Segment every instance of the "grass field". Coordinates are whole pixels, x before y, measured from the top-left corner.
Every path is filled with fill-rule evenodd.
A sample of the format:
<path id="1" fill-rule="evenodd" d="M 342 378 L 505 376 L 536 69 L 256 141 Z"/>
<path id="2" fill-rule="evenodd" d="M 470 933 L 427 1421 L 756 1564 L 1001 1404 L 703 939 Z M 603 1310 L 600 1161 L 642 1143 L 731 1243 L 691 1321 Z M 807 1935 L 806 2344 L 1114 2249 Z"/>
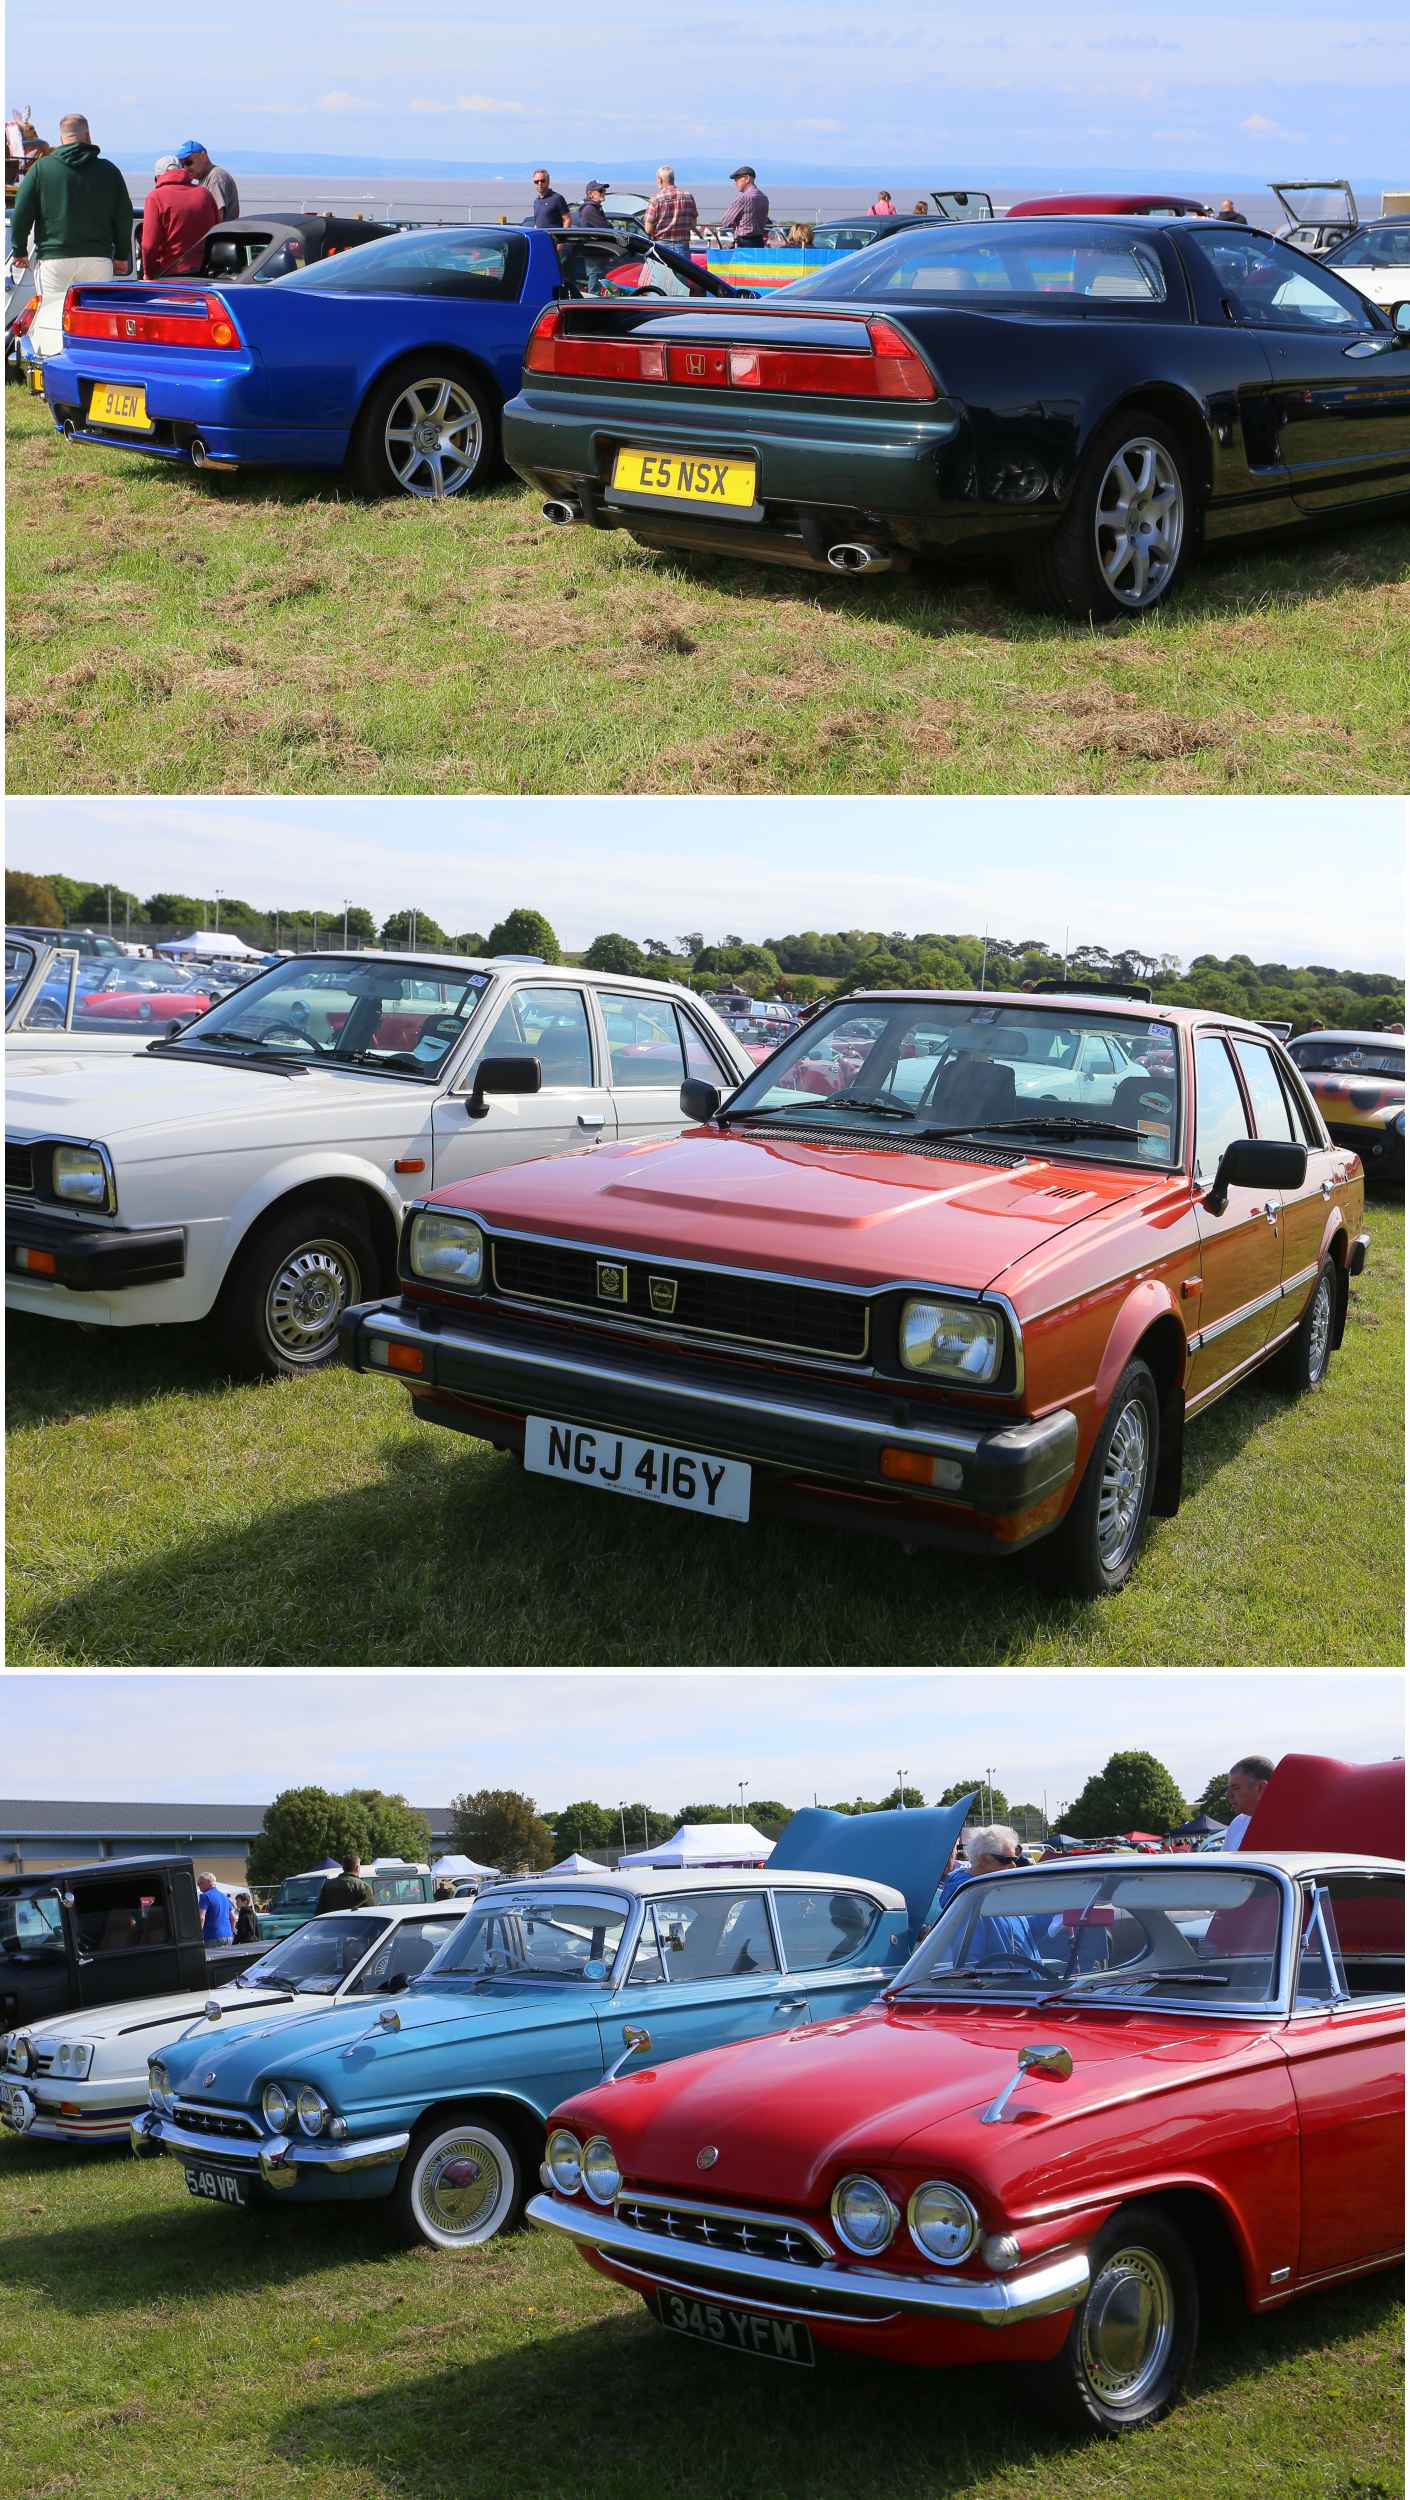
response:
<path id="1" fill-rule="evenodd" d="M 782 1522 L 738 1528 L 545 1483 L 480 1443 L 413 1422 L 401 1387 L 336 1370 L 302 1383 L 232 1385 L 202 1335 L 179 1330 L 94 1334 L 34 1319 L 9 1324 L 9 1661 L 15 1665 L 900 1665 L 1397 1666 L 1403 1663 L 1403 1205 L 1370 1202 L 1371 1261 L 1353 1293 L 1346 1340 L 1322 1391 L 1296 1405 L 1255 1378 L 1190 1426 L 1185 1503 L 1175 1520 L 1156 1522 L 1131 1585 L 1112 1601 L 1057 1600 L 1036 1585 L 1023 1565 L 919 1555 Z"/>
<path id="2" fill-rule="evenodd" d="M 1006 2370 L 945 2374 L 830 2362 L 809 2373 L 696 2351 L 652 2325 L 636 2301 L 533 2232 L 464 2259 L 394 2249 L 375 2209 L 238 2217 L 192 2204 L 176 2164 L 48 2151 L 0 2144 L 0 2398 L 7 2491 L 30 2500 L 496 2500 L 737 2500 L 806 2492 L 812 2500 L 1018 2500 L 1064 2491 L 1102 2500 L 1388 2500 L 1402 2491 L 1399 2283 L 1393 2274 L 1208 2334 L 1187 2403 L 1157 2428 L 1108 2445 L 1075 2443 L 1022 2410 Z"/>
<path id="3" fill-rule="evenodd" d="M 625 538 L 551 527 L 517 481 L 466 503 L 357 505 L 317 478 L 203 478 L 140 458 L 62 444 L 42 404 L 13 387 L 6 392 L 9 465 L 9 788 L 25 792 L 939 792 L 1110 791 L 1403 792 L 1410 784 L 1410 524 L 1369 523 L 1203 564 L 1166 618 L 1093 631 L 1027 609 L 1001 577 L 928 571 L 864 586 L 640 550 Z"/>

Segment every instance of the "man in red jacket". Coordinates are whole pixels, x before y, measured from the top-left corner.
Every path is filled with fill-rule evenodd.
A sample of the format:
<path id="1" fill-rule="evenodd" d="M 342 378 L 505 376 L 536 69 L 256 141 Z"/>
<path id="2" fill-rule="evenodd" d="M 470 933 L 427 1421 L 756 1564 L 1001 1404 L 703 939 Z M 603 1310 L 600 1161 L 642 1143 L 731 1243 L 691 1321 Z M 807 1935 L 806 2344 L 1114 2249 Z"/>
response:
<path id="1" fill-rule="evenodd" d="M 212 194 L 200 183 L 191 178 L 175 156 L 167 155 L 156 160 L 154 186 L 145 200 L 142 227 L 143 274 L 147 279 L 198 272 L 204 239 L 210 228 L 219 221 L 220 213 Z"/>

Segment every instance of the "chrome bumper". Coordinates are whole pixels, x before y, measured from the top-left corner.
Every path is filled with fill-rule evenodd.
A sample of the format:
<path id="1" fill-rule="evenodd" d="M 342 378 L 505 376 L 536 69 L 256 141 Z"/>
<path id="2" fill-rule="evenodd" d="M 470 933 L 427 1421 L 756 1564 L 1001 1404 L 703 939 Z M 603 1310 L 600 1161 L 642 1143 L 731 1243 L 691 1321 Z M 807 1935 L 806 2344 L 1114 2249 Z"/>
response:
<path id="1" fill-rule="evenodd" d="M 787 2306 L 795 2315 L 857 2323 L 897 2315 L 960 2319 L 998 2327 L 1060 2312 L 1075 2305 L 1087 2292 L 1091 2273 L 1084 2250 L 1064 2251 L 1017 2275 L 980 2279 L 892 2274 L 850 2263 L 804 2268 L 783 2261 L 689 2243 L 630 2227 L 613 2216 L 543 2192 L 526 2206 L 530 2222 L 594 2249 L 617 2264 L 669 2289 L 708 2284 L 736 2292 L 747 2306 Z M 816 2296 L 810 2306 L 798 2300 L 802 2291 Z M 834 2295 L 840 2306 L 828 2309 L 828 2295 Z"/>
<path id="2" fill-rule="evenodd" d="M 330 2141 L 273 2136 L 257 2143 L 210 2136 L 177 2126 L 174 2120 L 150 2108 L 130 2125 L 129 2136 L 133 2152 L 143 2157 L 163 2153 L 209 2166 L 231 2169 L 277 2190 L 293 2185 L 298 2171 L 335 2176 L 401 2161 L 410 2145 L 410 2131 L 404 2130 L 373 2138 Z"/>

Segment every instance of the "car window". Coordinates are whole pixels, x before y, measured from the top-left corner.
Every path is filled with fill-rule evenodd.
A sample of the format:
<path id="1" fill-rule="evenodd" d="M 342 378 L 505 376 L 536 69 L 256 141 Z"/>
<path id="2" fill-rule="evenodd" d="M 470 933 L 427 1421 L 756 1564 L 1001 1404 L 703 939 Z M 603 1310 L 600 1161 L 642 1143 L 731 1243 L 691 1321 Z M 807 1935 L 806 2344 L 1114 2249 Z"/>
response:
<path id="1" fill-rule="evenodd" d="M 396 293 L 504 300 L 517 295 L 528 258 L 525 237 L 510 231 L 500 234 L 450 229 L 419 231 L 387 237 L 323 259 L 275 281 L 282 288 L 362 294 Z"/>
<path id="2" fill-rule="evenodd" d="M 322 1995 L 332 1995 L 386 1929 L 386 1922 L 355 1913 L 314 1918 L 239 1975 L 236 1986 L 257 1991 L 274 1984 Z"/>
<path id="3" fill-rule="evenodd" d="M 773 1897 L 786 1962 L 790 1971 L 817 1969 L 852 1958 L 862 1948 L 877 1919 L 876 1904 L 866 1896 L 846 1891 L 797 1891 L 780 1889 Z"/>
<path id="4" fill-rule="evenodd" d="M 611 1084 L 618 1090 L 665 1086 L 678 1089 L 686 1073 L 685 1056 L 673 1002 L 614 991 L 600 991 L 598 997 L 608 1039 Z"/>
<path id="5" fill-rule="evenodd" d="M 162 1897 L 140 1881 L 128 1878 L 85 1887 L 79 1895 L 73 1918 L 79 1949 L 82 1955 L 102 1956 L 171 1941 L 169 1923 Z"/>
<path id="6" fill-rule="evenodd" d="M 594 1082 L 592 1050 L 586 1003 L 582 991 L 555 984 L 523 985 L 513 990 L 485 1041 L 480 1056 L 535 1056 L 541 1064 L 544 1089 L 591 1086 Z"/>
<path id="7" fill-rule="evenodd" d="M 1303 1037 L 1289 1044 L 1289 1055 L 1304 1073 L 1317 1073 L 1384 1076 L 1403 1081 L 1405 1076 L 1405 1047 L 1402 1041 L 1388 1038 L 1384 1041 L 1361 1042 L 1316 1035 Z"/>
<path id="8" fill-rule="evenodd" d="M 777 1971 L 778 1967 L 762 1892 L 739 1895 L 725 1893 L 669 1899 L 657 1904 L 657 1919 L 665 1950 L 668 1975 L 672 1982 L 722 1978 Z"/>
<path id="9" fill-rule="evenodd" d="M 689 1076 L 717 1083 L 723 1078 L 729 1085 L 734 1082 L 734 1071 L 716 1053 L 691 1015 L 678 1004 L 675 1011 L 681 1037 L 686 1069 Z"/>
<path id="10" fill-rule="evenodd" d="M 1403 1879 L 1400 1875 L 1341 1872 L 1304 1884 L 1297 1980 L 1298 2006 L 1327 2004 L 1340 1997 L 1400 1996 L 1404 1989 L 1404 1912 Z"/>
<path id="11" fill-rule="evenodd" d="M 1215 277 L 1222 299 L 1237 322 L 1247 327 L 1320 331 L 1365 328 L 1368 318 L 1365 302 L 1354 289 L 1323 270 L 1314 270 L 1301 255 L 1263 234 L 1220 231 L 1212 236 L 1191 234 L 1189 248 L 1198 252 Z"/>
<path id="12" fill-rule="evenodd" d="M 1336 248 L 1330 257 L 1338 269 L 1410 264 L 1410 223 L 1375 226 L 1355 235 Z"/>
<path id="13" fill-rule="evenodd" d="M 1195 1178 L 1212 1180 L 1225 1147 L 1249 1134 L 1247 1113 L 1226 1044 L 1218 1034 L 1201 1035 L 1196 1042 L 1196 1089 Z"/>
<path id="14" fill-rule="evenodd" d="M 384 1993 L 398 1977 L 412 1980 L 420 1975 L 435 1952 L 447 1941 L 456 1922 L 444 1918 L 410 1919 L 396 1923 L 349 1991 L 350 1996 Z"/>
<path id="15" fill-rule="evenodd" d="M 374 1875 L 371 1880 L 375 1900 L 380 1904 L 408 1904 L 424 1898 L 423 1880 L 419 1875 L 399 1876 Z"/>
<path id="16" fill-rule="evenodd" d="M 1054 230 L 1045 219 L 1000 227 L 990 223 L 906 228 L 808 282 L 810 294 L 870 300 L 896 294 L 928 298 L 972 295 L 992 299 L 1034 299 L 1046 305 L 1129 303 L 1147 308 L 1167 302 L 1167 284 L 1159 250 L 1153 241 L 1118 236 L 1108 228 Z"/>
<path id="17" fill-rule="evenodd" d="M 1268 1047 L 1240 1038 L 1235 1038 L 1234 1049 L 1253 1103 L 1255 1133 L 1262 1138 L 1301 1142 Z"/>
<path id="18" fill-rule="evenodd" d="M 661 1945 L 656 1926 L 653 1906 L 648 1903 L 645 1909 L 643 1928 L 628 1976 L 628 1985 L 642 1985 L 658 1983 L 666 1978 Z"/>
<path id="19" fill-rule="evenodd" d="M 490 975 L 479 971 L 436 970 L 413 962 L 341 957 L 316 961 L 296 958 L 260 974 L 221 999 L 182 1036 L 181 1048 L 356 1065 L 390 1076 L 434 1080 L 488 989 Z"/>

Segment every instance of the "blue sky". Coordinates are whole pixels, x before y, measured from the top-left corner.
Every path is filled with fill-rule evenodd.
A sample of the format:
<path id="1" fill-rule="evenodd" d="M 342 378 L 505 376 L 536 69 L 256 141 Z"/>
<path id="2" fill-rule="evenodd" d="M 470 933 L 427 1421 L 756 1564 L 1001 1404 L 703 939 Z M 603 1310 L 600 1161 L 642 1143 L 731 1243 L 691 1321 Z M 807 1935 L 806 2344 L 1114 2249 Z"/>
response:
<path id="1" fill-rule="evenodd" d="M 7 807 L 10 866 L 112 879 L 138 893 L 221 889 L 261 907 L 340 906 L 345 894 L 383 918 L 406 905 L 430 912 L 447 930 L 482 929 L 520 902 L 544 909 L 564 945 L 577 949 L 606 927 L 634 936 L 764 937 L 812 927 L 991 932 L 1009 938 L 1150 948 L 1188 958 L 1199 952 L 1397 972 L 1403 964 L 1404 867 L 1410 811 L 1402 800 L 1263 799 L 701 800 L 14 800 Z"/>
<path id="2" fill-rule="evenodd" d="M 980 180 L 993 165 L 1201 167 L 1262 183 L 1272 173 L 1403 172 L 1410 34 L 1403 0 L 1360 0 L 1346 13 L 1304 0 L 1187 0 L 1179 10 L 1138 16 L 1105 0 L 1011 0 L 1003 12 L 908 0 L 861 12 L 852 0 L 774 0 L 768 8 L 682 6 L 624 20 L 559 10 L 550 19 L 465 0 L 332 0 L 305 11 L 249 0 L 235 18 L 176 0 L 136 0 L 117 10 L 96 0 L 10 0 L 7 96 L 51 126 L 61 109 L 83 108 L 110 149 L 143 155 L 191 134 L 216 147 L 533 163 L 542 157 L 654 168 L 659 156 L 725 175 L 737 159 L 859 168 L 870 179 Z"/>
<path id="3" fill-rule="evenodd" d="M 930 1798 L 955 1779 L 990 1770 L 1012 1802 L 1065 1803 L 1116 1748 L 1149 1748 L 1165 1763 L 1187 1797 L 1243 1751 L 1315 1751 L 1350 1759 L 1383 1759 L 1404 1749 L 1401 1679 L 1345 1669 L 1334 1673 L 732 1673 L 317 1673 L 186 1675 L 5 1676 L 0 1691 L 7 1787 L 17 1797 L 162 1801 L 261 1802 L 286 1784 L 377 1785 L 431 1805 L 478 1786 L 517 1786 L 545 1804 L 641 1797 L 669 1809 L 689 1799 L 731 1799 L 742 1777 L 753 1795 L 794 1802 L 886 1793 L 900 1769 Z"/>

